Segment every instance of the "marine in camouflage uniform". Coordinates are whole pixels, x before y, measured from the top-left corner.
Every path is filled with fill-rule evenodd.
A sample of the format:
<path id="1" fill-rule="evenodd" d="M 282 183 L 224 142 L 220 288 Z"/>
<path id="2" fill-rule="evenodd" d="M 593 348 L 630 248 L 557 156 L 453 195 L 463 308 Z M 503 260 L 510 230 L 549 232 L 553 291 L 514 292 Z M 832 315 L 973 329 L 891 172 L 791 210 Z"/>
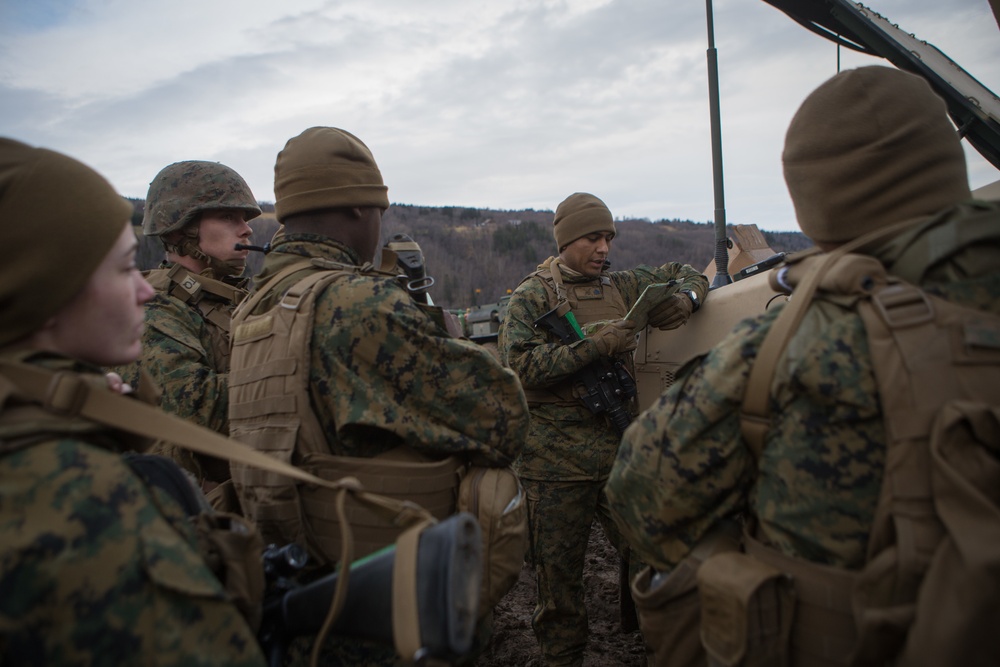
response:
<path id="1" fill-rule="evenodd" d="M 682 325 L 708 290 L 707 279 L 690 266 L 672 262 L 657 268 L 642 266 L 630 271 L 608 271 L 604 265 L 615 229 L 611 213 L 598 197 L 578 192 L 561 203 L 555 214 L 554 233 L 561 257 L 548 259 L 513 292 L 498 336 L 502 361 L 518 374 L 527 394 L 531 413 L 530 433 L 515 467 L 528 495 L 531 533 L 531 557 L 536 573 L 538 600 L 532 622 L 546 665 L 581 665 L 588 635 L 583 582 L 584 557 L 593 521 L 597 517 L 612 543 L 624 554 L 626 547 L 609 515 L 603 488 L 616 454 L 620 436 L 605 414 L 594 414 L 573 395 L 573 374 L 601 358 L 622 360 L 634 376 L 630 350 L 635 348 L 635 329 L 619 322 L 648 285 L 678 280 L 684 293 L 671 294 L 650 317 L 651 324 L 671 328 Z M 567 345 L 533 322 L 557 305 L 559 288 L 554 285 L 553 272 L 564 287 L 581 327 L 595 320 L 609 320 L 583 341 Z M 634 399 L 625 406 L 631 417 L 635 413 Z"/>
<path id="2" fill-rule="evenodd" d="M 785 555 L 853 571 L 863 567 L 886 462 L 886 435 L 864 325 L 851 300 L 817 294 L 778 364 L 770 395 L 772 420 L 758 466 L 741 433 L 739 414 L 753 360 L 781 308 L 742 322 L 716 348 L 695 363 L 627 430 L 607 488 L 613 516 L 633 549 L 657 570 L 670 573 L 702 538 L 729 517 L 755 518 L 758 539 Z M 802 231 L 826 251 L 872 231 L 911 219 L 915 224 L 894 239 L 857 250 L 880 260 L 889 272 L 947 300 L 1000 314 L 1000 230 L 986 243 L 966 244 L 970 215 L 992 210 L 1000 214 L 997 203 L 970 202 L 964 154 L 942 104 L 922 79 L 889 68 L 867 67 L 841 73 L 817 89 L 803 103 L 788 129 L 783 157 L 785 175 Z"/>
<path id="3" fill-rule="evenodd" d="M 68 392 L 53 392 L 44 404 L 22 387 L 23 372 L 58 374 L 60 389 L 83 381 L 94 391 L 108 391 L 107 382 L 95 364 L 120 364 L 137 355 L 143 303 L 153 292 L 134 268 L 134 237 L 128 223 L 132 209 L 103 178 L 83 165 L 60 154 L 0 138 L 0 244 L 18 248 L 19 260 L 0 265 L 0 572 L 0 654 L 3 665 L 178 665 L 217 664 L 259 666 L 266 664 L 252 632 L 196 549 L 193 529 L 176 502 L 137 476 L 118 453 L 135 443 L 123 433 L 74 414 Z M 81 361 L 68 359 L 68 347 L 79 352 Z"/>
<path id="4" fill-rule="evenodd" d="M 479 345 L 450 336 L 442 323 L 414 301 L 392 273 L 379 273 L 370 263 L 380 247 L 381 214 L 388 206 L 387 189 L 370 151 L 356 136 L 338 128 L 314 127 L 289 140 L 277 158 L 275 169 L 276 215 L 285 227 L 275 238 L 256 282 L 256 293 L 244 304 L 250 315 L 268 313 L 292 285 L 321 269 L 347 268 L 350 274 L 333 281 L 316 296 L 312 330 L 306 341 L 309 404 L 332 455 L 369 458 L 403 446 L 436 461 L 452 454 L 488 467 L 509 465 L 520 451 L 528 425 L 527 407 L 518 379 Z M 342 665 L 394 665 L 398 659 L 392 647 L 334 638 L 327 648 L 326 657 Z M 233 468 L 242 501 L 255 497 L 254 482 Z M 259 367 L 241 368 L 242 353 L 234 355 L 233 377 L 255 374 Z M 292 462 L 302 462 L 302 433 L 299 429 Z M 241 328 L 254 326 L 249 320 L 234 333 L 236 345 L 243 346 Z M 235 389 L 230 398 L 235 415 L 241 410 Z M 305 261 L 307 266 L 281 277 L 287 268 Z M 243 421 L 234 418 L 234 433 L 242 433 Z"/>
<path id="5" fill-rule="evenodd" d="M 161 392 L 160 404 L 162 409 L 227 436 L 228 432 L 228 409 L 229 329 L 233 308 L 246 295 L 247 279 L 243 277 L 247 250 L 235 250 L 235 242 L 245 243 L 252 230 L 245 222 L 261 214 L 247 183 L 234 170 L 217 162 L 183 161 L 166 166 L 152 181 L 146 198 L 143 225 L 144 235 L 161 239 L 167 252 L 165 263 L 145 275 L 158 293 L 146 306 L 146 327 L 143 339 L 143 357 L 135 364 L 116 369 L 127 383 L 138 388 L 140 368 L 151 376 L 154 387 Z M 169 445 L 158 445 L 156 449 L 176 460 L 209 488 L 229 478 L 228 463 Z"/>
<path id="6" fill-rule="evenodd" d="M 333 282 L 317 300 L 315 324 L 310 345 L 309 385 L 315 411 L 333 454 L 369 458 L 404 444 L 417 451 L 436 456 L 453 453 L 468 454 L 484 465 L 509 465 L 521 446 L 528 421 L 518 380 L 479 345 L 449 336 L 440 323 L 417 305 L 393 275 L 354 274 Z M 255 312 L 265 312 L 304 275 L 299 272 L 276 282 L 271 277 L 304 258 L 319 258 L 354 267 L 364 264 L 357 251 L 328 237 L 287 232 L 273 245 L 257 278 L 258 290 L 269 292 Z"/>

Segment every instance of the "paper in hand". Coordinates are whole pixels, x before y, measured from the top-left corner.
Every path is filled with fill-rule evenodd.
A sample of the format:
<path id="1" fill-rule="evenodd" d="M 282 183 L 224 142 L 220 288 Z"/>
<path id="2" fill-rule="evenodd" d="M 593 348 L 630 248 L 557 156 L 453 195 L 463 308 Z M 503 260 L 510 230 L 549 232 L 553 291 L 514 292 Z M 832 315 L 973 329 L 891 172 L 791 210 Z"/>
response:
<path id="1" fill-rule="evenodd" d="M 678 281 L 674 280 L 666 283 L 656 283 L 646 287 L 636 302 L 626 315 L 624 319 L 634 322 L 637 330 L 645 329 L 650 309 L 661 303 L 666 298 L 675 293 L 680 285 Z"/>

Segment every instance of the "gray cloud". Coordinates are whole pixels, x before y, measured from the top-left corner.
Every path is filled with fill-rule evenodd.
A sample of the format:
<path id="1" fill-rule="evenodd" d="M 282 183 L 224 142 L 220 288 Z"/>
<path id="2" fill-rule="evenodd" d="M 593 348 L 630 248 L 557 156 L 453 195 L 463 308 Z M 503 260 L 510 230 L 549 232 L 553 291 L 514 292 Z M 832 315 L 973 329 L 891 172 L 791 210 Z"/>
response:
<path id="1" fill-rule="evenodd" d="M 457 0 L 303 0 L 290 8 L 265 0 L 156 3 L 140 0 L 79 0 L 10 13 L 28 0 L 4 3 L 0 24 L 0 133 L 72 154 L 103 172 L 124 194 L 142 197 L 151 177 L 167 163 L 184 159 L 218 159 L 243 174 L 260 200 L 272 200 L 273 159 L 288 138 L 313 125 L 337 125 L 358 134 L 372 148 L 388 182 L 392 201 L 410 204 L 550 208 L 572 191 L 589 190 L 603 197 L 618 216 L 712 220 L 714 206 L 707 95 L 705 6 L 701 3 L 652 0 L 513 0 L 503 3 L 470 3 Z M 766 229 L 794 229 L 794 220 L 780 172 L 780 153 L 785 127 L 804 95 L 835 72 L 837 50 L 762 1 L 715 0 L 715 35 L 720 67 L 727 214 L 730 222 L 754 222 Z M 871 0 L 885 16 L 941 48 L 993 90 L 1000 86 L 1000 39 L 986 0 Z M 997 180 L 996 170 L 970 151 L 973 185 Z M 874 59 L 842 52 L 842 67 L 877 63 Z"/>

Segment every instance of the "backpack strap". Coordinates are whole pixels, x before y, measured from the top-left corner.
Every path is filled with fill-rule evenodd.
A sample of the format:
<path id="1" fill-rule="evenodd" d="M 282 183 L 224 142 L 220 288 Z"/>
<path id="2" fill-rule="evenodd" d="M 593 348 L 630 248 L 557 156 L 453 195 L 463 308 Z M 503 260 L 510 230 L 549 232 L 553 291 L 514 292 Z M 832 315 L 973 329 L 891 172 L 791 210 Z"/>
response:
<path id="1" fill-rule="evenodd" d="M 740 413 L 741 432 L 756 461 L 760 460 L 766 435 L 771 427 L 771 387 L 777 366 L 789 342 L 797 330 L 817 290 L 828 272 L 846 255 L 856 249 L 882 240 L 923 221 L 919 219 L 900 222 L 864 235 L 829 252 L 816 255 L 815 251 L 806 251 L 811 259 L 810 270 L 796 287 L 791 297 L 774 321 L 762 343 L 752 366 L 745 390 Z M 793 260 L 807 255 L 799 253 Z"/>
<path id="2" fill-rule="evenodd" d="M 834 253 L 819 256 L 816 267 L 795 290 L 794 298 L 790 299 L 774 322 L 759 349 L 747 382 L 740 414 L 741 431 L 756 461 L 760 459 L 766 434 L 771 427 L 770 388 L 778 362 L 791 338 L 797 329 L 809 305 L 822 277 L 841 255 Z"/>

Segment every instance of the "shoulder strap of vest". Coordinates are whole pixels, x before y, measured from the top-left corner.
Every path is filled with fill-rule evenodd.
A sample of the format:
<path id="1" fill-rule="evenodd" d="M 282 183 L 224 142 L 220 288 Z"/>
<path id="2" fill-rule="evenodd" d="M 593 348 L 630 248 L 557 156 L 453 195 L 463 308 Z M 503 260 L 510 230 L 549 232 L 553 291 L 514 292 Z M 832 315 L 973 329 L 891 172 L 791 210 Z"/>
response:
<path id="1" fill-rule="evenodd" d="M 197 302 L 206 293 L 211 294 L 229 303 L 236 303 L 241 300 L 246 293 L 243 289 L 227 284 L 221 281 L 194 274 L 179 264 L 174 264 L 167 274 L 171 284 L 170 294 L 186 303 Z"/>
<path id="2" fill-rule="evenodd" d="M 568 300 L 560 271 L 557 265 L 562 261 L 557 257 L 550 257 L 533 272 L 524 277 L 521 281 L 521 284 L 532 278 L 537 278 L 542 284 L 550 296 L 550 302 L 561 303 L 568 303 Z"/>
<path id="3" fill-rule="evenodd" d="M 0 361 L 0 373 L 16 387 L 17 393 L 58 415 L 78 415 L 99 423 L 156 440 L 164 440 L 198 453 L 227 459 L 285 476 L 303 482 L 336 490 L 344 490 L 383 516 L 409 525 L 431 516 L 429 512 L 413 505 L 365 491 L 357 480 L 349 477 L 334 481 L 326 480 L 255 450 L 243 444 L 164 412 L 157 408 L 104 389 L 95 388 L 77 373 L 49 371 L 32 365 Z"/>
<path id="4" fill-rule="evenodd" d="M 178 263 L 167 271 L 168 286 L 167 293 L 187 304 L 197 307 L 205 318 L 224 331 L 229 332 L 231 315 L 228 308 L 234 306 L 246 296 L 246 291 L 242 289 L 211 278 L 194 274 Z M 217 298 L 211 299 L 203 299 L 207 293 Z"/>
<path id="5" fill-rule="evenodd" d="M 759 460 L 762 453 L 765 437 L 771 426 L 770 391 L 776 367 L 788 343 L 796 331 L 815 293 L 826 273 L 842 258 L 855 249 L 888 237 L 915 224 L 919 221 L 907 220 L 864 235 L 830 252 L 815 256 L 815 264 L 794 291 L 792 297 L 776 318 L 762 343 L 752 367 L 745 390 L 740 415 L 741 432 L 755 459 Z"/>
<path id="6" fill-rule="evenodd" d="M 236 310 L 233 315 L 233 321 L 241 320 L 254 311 L 260 301 L 271 291 L 266 288 L 259 288 L 237 306 Z M 292 264 L 279 271 L 269 282 L 274 285 L 278 284 L 287 277 L 293 274 L 313 267 L 311 260 L 303 260 Z"/>
<path id="7" fill-rule="evenodd" d="M 394 277 L 394 274 L 383 271 L 369 263 L 362 266 L 337 262 L 320 258 L 310 258 L 291 264 L 280 271 L 268 282 L 273 285 L 278 285 L 286 278 L 298 272 L 314 269 L 315 273 L 305 277 L 288 290 L 288 295 L 294 294 L 295 299 L 300 298 L 306 293 L 321 279 L 334 273 L 338 276 L 350 273 L 361 273 L 379 275 L 386 277 Z M 238 318 L 242 319 L 254 311 L 264 297 L 271 292 L 266 287 L 256 291 L 238 305 L 233 317 L 234 321 Z M 282 303 L 287 303 L 283 297 Z"/>

